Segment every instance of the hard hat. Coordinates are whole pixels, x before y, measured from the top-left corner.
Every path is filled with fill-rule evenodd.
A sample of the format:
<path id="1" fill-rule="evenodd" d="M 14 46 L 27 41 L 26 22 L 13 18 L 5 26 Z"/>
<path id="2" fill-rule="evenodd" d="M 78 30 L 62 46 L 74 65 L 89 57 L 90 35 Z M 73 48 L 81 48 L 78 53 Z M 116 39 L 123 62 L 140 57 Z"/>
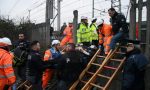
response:
<path id="1" fill-rule="evenodd" d="M 97 26 L 98 26 L 104 23 L 104 20 L 102 19 L 97 20 L 97 24 L 96 22 Z"/>
<path id="2" fill-rule="evenodd" d="M 95 17 L 90 20 L 92 21 L 97 20 L 97 18 Z"/>
<path id="3" fill-rule="evenodd" d="M 4 38 L 0 38 L 0 42 L 2 46 L 2 43 L 4 47 L 5 46 L 12 45 L 11 40 L 9 38 L 5 37 Z"/>
<path id="4" fill-rule="evenodd" d="M 52 45 L 59 44 L 60 44 L 60 41 L 58 40 L 53 40 L 52 43 Z"/>
<path id="5" fill-rule="evenodd" d="M 89 19 L 87 17 L 83 16 L 82 15 L 81 19 Z"/>

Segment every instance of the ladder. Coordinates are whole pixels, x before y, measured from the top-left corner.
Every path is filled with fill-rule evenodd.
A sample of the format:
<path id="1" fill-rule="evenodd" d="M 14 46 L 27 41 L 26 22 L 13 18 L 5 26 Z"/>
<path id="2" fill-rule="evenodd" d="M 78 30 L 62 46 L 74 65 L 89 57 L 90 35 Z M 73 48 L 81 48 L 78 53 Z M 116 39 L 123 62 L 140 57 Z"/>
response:
<path id="1" fill-rule="evenodd" d="M 25 81 L 18 86 L 17 89 L 18 90 L 23 90 L 21 89 L 26 90 L 32 90 L 32 85 L 28 82 L 30 81 L 25 80 L 27 81 Z"/>
<path id="2" fill-rule="evenodd" d="M 69 90 L 92 90 L 90 89 L 95 88 L 99 90 L 108 90 L 109 87 L 113 80 L 117 75 L 121 69 L 126 58 L 124 55 L 126 54 L 124 53 L 119 51 L 121 47 L 119 44 L 115 49 L 116 50 L 110 50 L 110 51 L 107 56 L 103 56 L 99 55 L 101 51 L 100 49 L 97 51 L 91 60 L 88 64 L 86 68 L 84 69 L 80 75 L 78 80 L 74 82 L 74 83 L 70 88 Z M 95 67 L 95 70 L 90 70 L 91 67 Z M 97 62 L 95 61 L 99 60 L 102 62 Z M 119 56 L 121 57 L 118 57 Z"/>

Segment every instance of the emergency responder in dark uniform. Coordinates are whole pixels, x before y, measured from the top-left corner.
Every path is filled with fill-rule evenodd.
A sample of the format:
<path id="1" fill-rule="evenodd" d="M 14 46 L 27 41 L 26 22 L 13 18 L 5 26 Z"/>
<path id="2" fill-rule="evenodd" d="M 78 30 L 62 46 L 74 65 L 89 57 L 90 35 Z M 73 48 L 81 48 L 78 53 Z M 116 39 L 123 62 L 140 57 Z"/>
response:
<path id="1" fill-rule="evenodd" d="M 40 48 L 40 43 L 37 41 L 33 41 L 31 44 L 31 50 L 28 56 L 27 66 L 26 71 L 26 79 L 30 82 L 31 82 L 33 90 L 42 90 L 42 75 L 45 69 L 50 67 L 48 61 L 43 61 L 41 56 L 39 52 Z"/>
<path id="2" fill-rule="evenodd" d="M 112 25 L 113 37 L 110 44 L 110 49 L 114 49 L 115 48 L 115 44 L 119 41 L 124 39 L 128 37 L 128 30 L 129 32 L 128 27 L 126 21 L 126 19 L 124 15 L 120 13 L 117 13 L 115 9 L 114 8 L 110 8 L 108 11 L 109 16 L 111 17 L 110 21 Z"/>
<path id="3" fill-rule="evenodd" d="M 122 86 L 122 90 L 145 90 L 145 85 L 144 81 L 145 69 L 148 63 L 148 61 L 145 56 L 141 53 L 140 49 L 136 47 L 131 43 L 132 44 L 128 44 L 126 58 L 127 56 L 127 58 L 124 65 L 123 70 L 123 77 Z"/>

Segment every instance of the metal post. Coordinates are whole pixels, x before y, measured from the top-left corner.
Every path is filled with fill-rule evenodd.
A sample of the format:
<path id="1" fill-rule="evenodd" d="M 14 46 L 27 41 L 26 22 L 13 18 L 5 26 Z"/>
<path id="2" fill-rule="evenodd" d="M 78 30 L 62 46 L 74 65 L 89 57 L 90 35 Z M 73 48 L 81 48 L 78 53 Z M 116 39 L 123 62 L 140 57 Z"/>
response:
<path id="1" fill-rule="evenodd" d="M 150 58 L 149 54 L 150 52 L 150 0 L 147 0 L 147 25 L 146 38 L 146 54 L 148 57 L 149 60 Z"/>
<path id="2" fill-rule="evenodd" d="M 129 28 L 130 26 L 129 31 L 129 35 L 130 39 L 131 39 L 135 40 L 136 32 L 136 0 L 130 0 L 131 4 L 130 15 L 130 23 Z"/>
<path id="3" fill-rule="evenodd" d="M 76 10 L 74 11 L 73 12 L 74 16 L 73 23 L 73 38 L 75 45 L 77 42 L 77 33 L 78 21 L 78 11 Z"/>
<path id="4" fill-rule="evenodd" d="M 94 18 L 94 0 L 92 0 L 92 5 L 93 3 L 92 8 L 92 18 Z"/>
<path id="5" fill-rule="evenodd" d="M 61 30 L 60 29 L 60 24 L 61 22 L 60 15 L 61 17 L 60 12 L 60 4 L 61 0 L 57 0 L 57 5 L 58 11 L 57 24 L 57 31 Z"/>
<path id="6" fill-rule="evenodd" d="M 142 7 L 143 0 L 139 0 L 138 3 L 138 12 L 139 10 L 138 15 L 138 25 L 137 23 L 138 27 L 138 37 L 139 35 L 138 39 L 141 40 L 141 31 L 142 19 L 142 9 L 143 5 Z"/>

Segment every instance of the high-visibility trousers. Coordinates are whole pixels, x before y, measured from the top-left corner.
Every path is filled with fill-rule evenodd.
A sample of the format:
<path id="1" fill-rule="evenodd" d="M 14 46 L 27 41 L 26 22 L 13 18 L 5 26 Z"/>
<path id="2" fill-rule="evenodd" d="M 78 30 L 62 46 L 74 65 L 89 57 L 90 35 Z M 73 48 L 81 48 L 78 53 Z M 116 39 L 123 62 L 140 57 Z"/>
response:
<path id="1" fill-rule="evenodd" d="M 43 75 L 42 80 L 42 88 L 45 89 L 47 87 L 48 83 L 52 78 L 54 71 L 53 69 L 46 69 L 46 70 Z"/>
<path id="2" fill-rule="evenodd" d="M 62 40 L 60 44 L 62 46 L 63 46 L 68 43 L 73 43 L 73 39 L 72 36 L 65 36 Z"/>
<path id="3" fill-rule="evenodd" d="M 111 40 L 113 36 L 112 35 L 110 36 L 104 37 L 104 43 L 103 43 L 105 54 L 108 54 L 110 50 L 110 46 Z"/>

